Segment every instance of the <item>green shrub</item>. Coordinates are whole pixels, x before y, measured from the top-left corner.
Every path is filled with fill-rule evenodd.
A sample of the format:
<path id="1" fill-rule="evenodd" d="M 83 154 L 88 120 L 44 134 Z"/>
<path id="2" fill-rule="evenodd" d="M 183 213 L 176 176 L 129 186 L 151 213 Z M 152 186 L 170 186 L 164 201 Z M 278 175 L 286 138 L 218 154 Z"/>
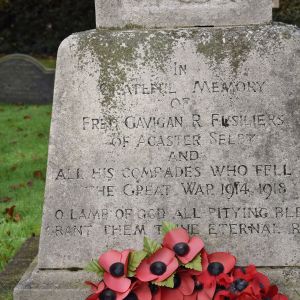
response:
<path id="1" fill-rule="evenodd" d="M 276 21 L 280 21 L 285 23 L 294 24 L 300 27 L 300 1 L 298 0 L 280 0 L 280 9 L 275 9 L 274 12 L 274 20 Z"/>
<path id="2" fill-rule="evenodd" d="M 9 5 L 9 0 L 0 0 L 0 9 L 5 9 L 3 8 L 7 7 L 8 3 Z"/>
<path id="3" fill-rule="evenodd" d="M 82 31 L 95 28 L 95 19 L 94 0 L 0 0 L 0 53 L 9 53 L 18 52 L 41 55 L 55 55 L 59 44 L 62 40 L 73 32 Z"/>

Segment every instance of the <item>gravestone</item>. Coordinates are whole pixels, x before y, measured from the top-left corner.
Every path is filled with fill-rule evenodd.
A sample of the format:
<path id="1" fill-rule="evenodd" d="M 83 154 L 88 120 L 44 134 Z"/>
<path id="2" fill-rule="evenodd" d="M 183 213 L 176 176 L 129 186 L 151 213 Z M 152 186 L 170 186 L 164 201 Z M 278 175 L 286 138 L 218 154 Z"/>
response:
<path id="1" fill-rule="evenodd" d="M 5 103 L 17 103 L 40 104 L 44 104 L 52 102 L 53 94 L 55 70 L 45 68 L 44 66 L 31 56 L 19 54 L 12 54 L 4 57 L 0 59 L 0 102 Z"/>
<path id="2" fill-rule="evenodd" d="M 171 221 L 188 229 L 190 233 L 202 236 L 209 251 L 231 251 L 239 258 L 239 265 L 256 264 L 293 300 L 298 299 L 300 274 L 300 203 L 299 199 L 300 87 L 300 32 L 296 27 L 280 24 L 268 25 L 262 17 L 260 25 L 248 25 L 249 18 L 243 24 L 242 17 L 239 26 L 171 29 L 179 23 L 171 23 L 164 29 L 141 29 L 145 24 L 139 18 L 131 30 L 99 29 L 75 34 L 64 40 L 59 49 L 54 98 L 42 232 L 37 266 L 32 266 L 15 290 L 15 299 L 82 299 L 90 293 L 81 283 L 90 277 L 81 270 L 88 261 L 108 249 L 140 248 L 144 235 L 159 239 L 162 221 Z M 177 1 L 158 2 L 166 4 L 163 8 L 174 7 L 178 15 L 183 11 L 187 15 L 189 5 L 204 8 L 211 3 L 212 26 L 220 15 L 213 2 L 193 1 L 179 5 Z M 115 27 L 114 2 L 104 1 L 103 11 L 111 6 L 111 23 L 104 23 L 108 27 Z M 129 2 L 123 1 L 122 10 L 130 12 Z M 148 4 L 139 0 L 142 16 Z M 271 8 L 271 0 L 261 8 L 263 12 Z M 97 15 L 101 14 L 100 2 L 96 1 Z M 236 22 L 234 13 L 229 19 L 232 25 Z M 250 2 L 256 7 L 265 1 Z M 236 1 L 242 11 L 244 2 Z M 154 23 L 157 16 L 151 14 Z"/>

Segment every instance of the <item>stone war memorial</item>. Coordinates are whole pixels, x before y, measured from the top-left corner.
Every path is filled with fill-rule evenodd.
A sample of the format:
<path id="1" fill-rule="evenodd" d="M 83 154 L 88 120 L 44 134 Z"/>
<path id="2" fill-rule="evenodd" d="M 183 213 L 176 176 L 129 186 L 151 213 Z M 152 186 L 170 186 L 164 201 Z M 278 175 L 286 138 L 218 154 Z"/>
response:
<path id="1" fill-rule="evenodd" d="M 92 276 L 82 270 L 89 261 L 109 249 L 142 248 L 143 236 L 159 239 L 162 221 L 169 221 L 188 229 L 191 235 L 200 235 L 210 251 L 230 251 L 237 257 L 239 267 L 253 263 L 273 281 L 292 300 L 300 299 L 300 202 L 299 198 L 300 144 L 300 31 L 295 27 L 271 22 L 272 0 L 131 0 L 96 0 L 97 29 L 72 35 L 62 42 L 58 53 L 43 221 L 38 257 L 14 291 L 14 300 L 41 299 L 84 299 L 91 293 L 83 282 Z"/>

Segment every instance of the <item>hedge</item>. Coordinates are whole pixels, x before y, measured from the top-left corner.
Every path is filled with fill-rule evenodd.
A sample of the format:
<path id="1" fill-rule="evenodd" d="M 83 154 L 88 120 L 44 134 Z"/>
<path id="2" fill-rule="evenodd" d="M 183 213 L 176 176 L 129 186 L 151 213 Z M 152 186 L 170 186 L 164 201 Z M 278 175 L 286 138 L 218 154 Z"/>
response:
<path id="1" fill-rule="evenodd" d="M 18 52 L 36 55 L 55 56 L 59 44 L 65 37 L 74 32 L 82 31 L 95 28 L 95 23 L 94 0 L 0 0 L 0 54 Z M 278 21 L 300 25 L 300 0 L 281 0 L 281 10 L 275 10 L 274 19 Z"/>
<path id="2" fill-rule="evenodd" d="M 280 0 L 280 9 L 275 9 L 274 12 L 274 20 L 286 23 L 298 25 L 296 26 L 300 27 L 300 0 Z"/>
<path id="3" fill-rule="evenodd" d="M 95 28 L 95 17 L 94 0 L 0 0 L 0 53 L 9 53 L 18 52 L 39 55 L 55 55 L 59 44 L 64 38 L 74 32 L 82 31 Z"/>

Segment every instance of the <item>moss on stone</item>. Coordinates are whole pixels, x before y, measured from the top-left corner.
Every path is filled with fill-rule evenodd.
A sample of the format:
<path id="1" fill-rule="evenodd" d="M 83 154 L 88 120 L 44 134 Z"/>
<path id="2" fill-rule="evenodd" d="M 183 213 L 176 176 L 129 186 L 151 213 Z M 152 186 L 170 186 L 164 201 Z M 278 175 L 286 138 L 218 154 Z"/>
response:
<path id="1" fill-rule="evenodd" d="M 98 62 L 100 69 L 100 74 L 98 82 L 98 87 L 102 95 L 100 102 L 105 112 L 105 117 L 109 123 L 114 120 L 113 114 L 108 113 L 120 105 L 114 94 L 127 79 L 127 71 L 124 64 L 133 67 L 136 56 L 136 44 L 131 40 L 125 42 L 116 34 L 114 34 L 110 31 L 92 31 L 87 34 L 80 35 L 78 45 L 79 58 L 82 60 L 86 52 L 91 52 L 92 56 L 95 57 Z"/>
<path id="2" fill-rule="evenodd" d="M 147 39 L 147 43 L 144 43 L 145 47 L 144 52 L 145 50 L 144 65 L 149 65 L 163 72 L 166 72 L 165 67 L 167 62 L 172 56 L 174 47 L 176 43 L 177 39 L 176 35 L 176 31 L 172 31 L 168 32 L 157 32 L 154 34 L 150 34 Z"/>
<path id="3" fill-rule="evenodd" d="M 121 27 L 102 27 L 100 26 L 96 28 L 99 30 L 108 30 L 112 31 L 129 30 L 142 30 L 146 28 L 144 26 L 132 23 L 128 23 L 130 24 L 127 24 Z"/>
<path id="4" fill-rule="evenodd" d="M 139 25 L 131 23 L 127 24 L 122 28 L 125 30 L 130 30 L 143 29 L 146 27 Z"/>
<path id="5" fill-rule="evenodd" d="M 128 80 L 128 74 L 133 72 L 137 73 L 140 71 L 137 62 L 140 58 L 141 65 L 147 65 L 163 71 L 167 61 L 171 56 L 175 38 L 171 32 L 163 32 L 152 34 L 151 31 L 136 31 L 134 32 L 102 30 L 94 30 L 88 32 L 82 33 L 78 35 L 78 54 L 80 61 L 83 67 L 85 54 L 89 51 L 96 60 L 97 60 L 100 68 L 100 74 L 98 82 L 98 87 L 101 92 L 102 96 L 100 100 L 106 120 L 110 122 L 116 119 L 116 115 L 111 111 L 121 107 L 123 104 L 117 92 Z"/>
<path id="6" fill-rule="evenodd" d="M 239 68 L 242 63 L 247 60 L 247 58 L 251 50 L 251 42 L 246 36 L 241 34 L 237 35 L 231 34 L 231 31 L 226 31 L 219 29 L 213 31 L 208 41 L 204 42 L 198 44 L 197 48 L 197 52 L 202 54 L 208 58 L 210 66 L 215 67 L 214 63 L 218 65 L 222 64 L 226 59 L 231 66 L 234 73 L 237 74 Z"/>
<path id="7" fill-rule="evenodd" d="M 279 51 L 282 43 L 282 37 L 287 39 L 292 37 L 291 28 L 284 26 L 276 26 L 258 26 L 221 29 L 221 28 L 181 30 L 141 30 L 129 31 L 95 30 L 77 34 L 77 43 L 79 63 L 83 68 L 85 64 L 90 64 L 90 59 L 95 60 L 95 64 L 100 68 L 98 83 L 99 93 L 99 100 L 107 121 L 114 121 L 122 107 L 125 107 L 124 98 L 116 91 L 120 91 L 131 75 L 137 78 L 145 71 L 145 65 L 154 75 L 158 71 L 166 73 L 170 65 L 170 61 L 174 55 L 174 49 L 184 41 L 188 40 L 195 44 L 197 53 L 205 56 L 211 68 L 217 68 L 224 63 L 230 64 L 233 74 L 237 75 L 240 67 L 249 57 L 251 52 L 254 48 L 263 55 L 270 55 L 272 51 Z M 270 49 L 266 49 L 265 41 L 267 37 L 271 42 Z M 89 53 L 89 60 L 84 57 Z"/>

